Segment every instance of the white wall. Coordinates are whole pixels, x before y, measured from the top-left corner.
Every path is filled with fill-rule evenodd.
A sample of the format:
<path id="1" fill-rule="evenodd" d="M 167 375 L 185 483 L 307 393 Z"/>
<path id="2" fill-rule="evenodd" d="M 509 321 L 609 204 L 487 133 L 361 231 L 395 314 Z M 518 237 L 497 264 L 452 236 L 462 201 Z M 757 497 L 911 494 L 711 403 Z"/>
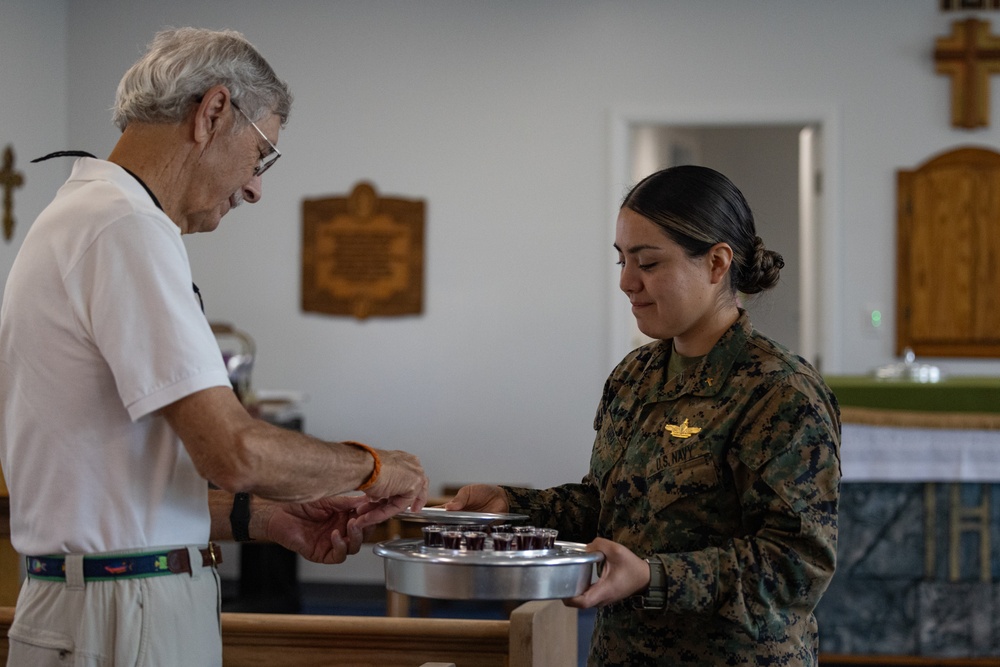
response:
<path id="1" fill-rule="evenodd" d="M 321 437 L 352 438 L 418 453 L 435 485 L 488 479 L 544 486 L 581 478 L 589 458 L 594 410 L 610 366 L 610 286 L 612 118 L 630 108 L 666 115 L 679 107 L 728 110 L 789 107 L 817 109 L 833 120 L 837 219 L 827 220 L 842 265 L 825 288 L 836 295 L 826 351 L 827 372 L 863 372 L 892 360 L 892 330 L 875 339 L 863 333 L 864 307 L 873 302 L 891 314 L 894 299 L 895 173 L 963 143 L 995 145 L 1000 137 L 1000 79 L 992 81 L 993 128 L 971 132 L 950 127 L 949 80 L 934 73 L 932 45 L 960 15 L 940 13 L 932 0 L 820 0 L 607 2 L 578 0 L 480 2 L 423 0 L 387 2 L 176 0 L 169 3 L 135 0 L 0 0 L 0 121 L 22 157 L 68 146 L 107 155 L 117 137 L 108 112 L 118 79 L 156 30 L 169 24 L 232 27 L 247 33 L 297 95 L 292 118 L 279 143 L 286 157 L 264 178 L 264 201 L 234 212 L 216 233 L 187 240 L 209 315 L 251 332 L 258 344 L 257 388 L 304 390 L 306 429 Z M 362 179 L 371 179 L 383 194 L 427 199 L 425 314 L 419 317 L 358 321 L 299 312 L 301 200 L 347 192 Z M 19 234 L 55 188 L 34 175 L 17 196 Z M 996 373 L 1000 364 L 949 363 L 945 369 Z M 1 247 L 0 274 L 6 275 L 16 244 Z"/>
<path id="2" fill-rule="evenodd" d="M 23 175 L 23 186 L 13 190 L 14 234 L 10 241 L 0 240 L 0 295 L 17 251 L 34 217 L 43 209 L 70 171 L 65 160 L 30 165 L 31 159 L 66 147 L 69 108 L 67 97 L 67 71 L 69 64 L 67 45 L 67 15 L 66 0 L 0 0 L 0 156 L 7 146 L 11 146 L 15 155 L 14 169 Z"/>

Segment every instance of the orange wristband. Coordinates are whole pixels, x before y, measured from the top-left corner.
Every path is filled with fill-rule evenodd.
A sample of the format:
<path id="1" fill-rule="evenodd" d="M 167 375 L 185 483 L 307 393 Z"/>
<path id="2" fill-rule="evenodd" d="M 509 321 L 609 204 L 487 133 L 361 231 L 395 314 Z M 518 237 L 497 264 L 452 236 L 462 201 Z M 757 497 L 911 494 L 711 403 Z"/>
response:
<path id="1" fill-rule="evenodd" d="M 353 445 L 366 451 L 374 458 L 374 466 L 372 472 L 365 482 L 358 486 L 356 490 L 360 491 L 364 491 L 371 487 L 378 479 L 381 469 L 381 461 L 376 451 L 372 448 L 362 443 L 354 441 L 344 441 L 344 444 Z"/>

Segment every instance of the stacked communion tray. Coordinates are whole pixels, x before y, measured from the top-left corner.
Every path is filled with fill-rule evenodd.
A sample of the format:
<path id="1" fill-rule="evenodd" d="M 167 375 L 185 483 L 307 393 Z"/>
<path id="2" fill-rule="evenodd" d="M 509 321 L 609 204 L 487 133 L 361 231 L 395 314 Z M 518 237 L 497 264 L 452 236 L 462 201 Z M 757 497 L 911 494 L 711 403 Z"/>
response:
<path id="1" fill-rule="evenodd" d="M 423 523 L 423 539 L 399 539 L 378 543 L 373 552 L 385 559 L 386 586 L 388 590 L 418 597 L 461 600 L 508 600 L 561 599 L 575 596 L 587 589 L 592 581 L 594 564 L 603 560 L 603 554 L 586 552 L 582 544 L 558 541 L 556 531 L 528 526 L 513 526 L 513 522 L 527 519 L 524 515 L 463 512 L 447 512 L 433 507 L 419 512 L 402 512 L 398 519 Z"/>

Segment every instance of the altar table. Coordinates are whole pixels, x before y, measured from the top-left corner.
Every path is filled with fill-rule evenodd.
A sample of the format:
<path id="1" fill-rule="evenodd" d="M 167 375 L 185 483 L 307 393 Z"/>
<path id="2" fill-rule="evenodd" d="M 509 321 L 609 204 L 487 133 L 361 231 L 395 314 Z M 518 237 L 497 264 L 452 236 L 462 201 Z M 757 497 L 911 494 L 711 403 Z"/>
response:
<path id="1" fill-rule="evenodd" d="M 845 482 L 877 481 L 890 482 L 1000 482 L 1000 415 L 981 413 L 947 413 L 892 411 L 843 406 L 842 411 L 842 473 Z"/>
<path id="2" fill-rule="evenodd" d="M 842 406 L 842 472 L 837 573 L 818 608 L 822 652 L 843 654 L 932 656 L 942 658 L 1000 657 L 1000 378 L 950 378 L 938 383 L 920 383 L 855 376 L 825 378 Z"/>
<path id="3" fill-rule="evenodd" d="M 923 412 L 978 413 L 1000 414 L 1000 377 L 984 376 L 945 377 L 939 382 L 927 383 L 893 380 L 881 380 L 865 375 L 828 376 L 824 378 L 837 397 L 842 406 Z"/>

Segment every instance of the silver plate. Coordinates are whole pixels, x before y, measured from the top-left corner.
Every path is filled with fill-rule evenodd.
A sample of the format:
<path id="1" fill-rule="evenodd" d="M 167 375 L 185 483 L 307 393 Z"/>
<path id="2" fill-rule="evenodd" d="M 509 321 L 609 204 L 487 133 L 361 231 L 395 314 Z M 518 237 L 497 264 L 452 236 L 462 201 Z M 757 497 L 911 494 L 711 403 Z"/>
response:
<path id="1" fill-rule="evenodd" d="M 406 510 L 398 513 L 395 518 L 404 521 L 423 523 L 436 523 L 460 525 L 482 525 L 497 521 L 521 521 L 527 519 L 527 515 L 519 514 L 470 512 L 461 510 L 451 511 L 438 507 L 426 507 L 418 512 L 413 512 Z"/>
<path id="2" fill-rule="evenodd" d="M 385 559 L 386 588 L 391 591 L 420 597 L 461 600 L 514 600 L 563 599 L 579 595 L 589 587 L 592 581 L 594 564 L 603 561 L 601 552 L 585 552 L 583 544 L 557 541 L 552 549 L 528 551 L 495 552 L 491 550 L 481 551 L 464 551 L 425 547 L 420 539 L 398 539 L 376 544 L 373 552 Z"/>

